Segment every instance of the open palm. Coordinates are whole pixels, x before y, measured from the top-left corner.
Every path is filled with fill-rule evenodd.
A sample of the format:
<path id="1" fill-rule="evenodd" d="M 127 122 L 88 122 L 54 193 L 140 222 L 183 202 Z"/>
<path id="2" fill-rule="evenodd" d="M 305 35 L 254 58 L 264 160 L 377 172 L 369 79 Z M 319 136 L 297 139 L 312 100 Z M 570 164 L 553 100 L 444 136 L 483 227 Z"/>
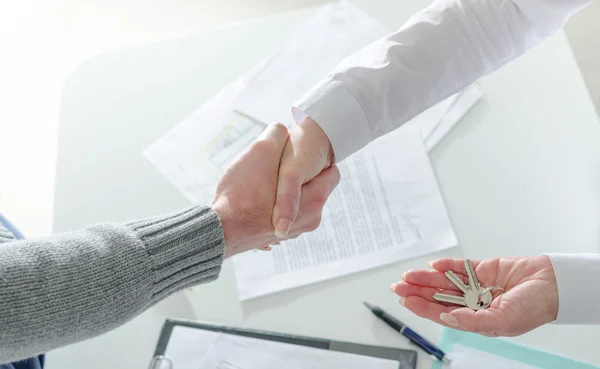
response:
<path id="1" fill-rule="evenodd" d="M 459 295 L 463 294 L 444 275 L 444 271 L 451 270 L 468 282 L 464 266 L 464 260 L 444 258 L 436 260 L 428 265 L 434 270 L 412 270 L 403 274 L 401 282 L 392 285 L 392 291 L 402 297 L 401 302 L 405 307 L 417 315 L 449 327 L 482 334 L 488 336 L 514 336 L 522 334 L 555 320 L 558 312 L 558 291 L 554 271 L 550 260 L 547 256 L 533 257 L 499 258 L 473 262 L 481 287 L 498 286 L 504 289 L 504 293 L 494 292 L 494 299 L 489 308 L 477 311 L 468 308 L 436 302 L 432 297 L 435 293 L 442 291 L 449 294 Z"/>

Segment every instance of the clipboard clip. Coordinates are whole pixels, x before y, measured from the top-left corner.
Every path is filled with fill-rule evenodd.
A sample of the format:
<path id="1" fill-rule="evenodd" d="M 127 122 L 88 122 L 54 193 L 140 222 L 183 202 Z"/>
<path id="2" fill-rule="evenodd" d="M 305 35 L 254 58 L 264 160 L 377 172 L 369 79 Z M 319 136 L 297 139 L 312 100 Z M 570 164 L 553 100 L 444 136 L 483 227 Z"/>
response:
<path id="1" fill-rule="evenodd" d="M 173 369 L 173 365 L 172 361 L 168 358 L 164 356 L 160 355 L 162 356 L 154 356 L 149 366 L 149 369 Z"/>

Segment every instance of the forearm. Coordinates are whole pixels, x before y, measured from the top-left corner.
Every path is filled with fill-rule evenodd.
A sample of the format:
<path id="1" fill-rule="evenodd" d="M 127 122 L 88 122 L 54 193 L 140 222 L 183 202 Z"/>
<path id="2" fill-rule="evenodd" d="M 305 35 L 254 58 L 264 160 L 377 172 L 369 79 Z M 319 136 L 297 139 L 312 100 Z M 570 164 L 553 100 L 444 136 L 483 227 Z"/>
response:
<path id="1" fill-rule="evenodd" d="M 596 282 L 600 280 L 600 254 L 548 254 L 552 262 L 557 281 L 559 302 L 556 324 L 600 324 L 600 306 L 598 303 L 598 296 L 600 296 L 600 285 Z"/>
<path id="2" fill-rule="evenodd" d="M 220 219 L 212 209 L 195 207 L 183 211 L 123 224 L 101 224 L 77 231 L 54 236 L 46 239 L 17 241 L 0 244 L 0 363 L 26 358 L 59 347 L 99 335 L 127 322 L 155 303 L 175 292 L 190 286 L 208 282 L 217 278 L 222 264 L 225 244 Z"/>
<path id="3" fill-rule="evenodd" d="M 298 102 L 295 114 L 296 120 L 301 120 L 307 115 L 317 122 L 329 137 L 338 161 L 343 159 L 378 137 L 390 132 L 430 107 L 466 87 L 481 77 L 497 69 L 538 43 L 561 26 L 571 13 L 582 7 L 588 0 L 438 0 L 428 8 L 415 15 L 400 30 L 354 54 L 341 63 L 329 76 Z"/>

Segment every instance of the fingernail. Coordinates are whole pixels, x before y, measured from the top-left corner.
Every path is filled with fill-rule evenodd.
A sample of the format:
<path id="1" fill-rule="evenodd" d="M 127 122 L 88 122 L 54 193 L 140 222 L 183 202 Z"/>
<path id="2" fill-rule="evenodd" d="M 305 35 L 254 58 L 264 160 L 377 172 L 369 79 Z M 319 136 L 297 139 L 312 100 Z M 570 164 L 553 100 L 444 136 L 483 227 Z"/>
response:
<path id="1" fill-rule="evenodd" d="M 445 313 L 441 313 L 440 316 L 440 320 L 451 326 L 458 327 L 459 325 L 457 318 L 449 314 Z"/>
<path id="2" fill-rule="evenodd" d="M 406 298 L 405 297 L 401 297 L 399 301 L 400 305 L 405 306 L 405 302 Z"/>
<path id="3" fill-rule="evenodd" d="M 290 220 L 288 219 L 279 219 L 277 222 L 275 230 L 275 236 L 279 238 L 283 238 L 287 237 L 288 234 L 292 224 Z"/>
<path id="4" fill-rule="evenodd" d="M 395 292 L 395 289 L 397 285 L 397 283 L 392 283 L 390 286 L 390 290 L 393 292 Z"/>
<path id="5" fill-rule="evenodd" d="M 276 242 L 271 245 L 277 246 L 282 244 L 281 243 L 281 242 Z"/>
<path id="6" fill-rule="evenodd" d="M 433 265 L 433 261 L 429 261 L 428 264 L 427 264 L 430 269 L 434 269 Z"/>
<path id="7" fill-rule="evenodd" d="M 406 281 L 406 272 L 404 272 L 401 277 L 402 280 Z"/>

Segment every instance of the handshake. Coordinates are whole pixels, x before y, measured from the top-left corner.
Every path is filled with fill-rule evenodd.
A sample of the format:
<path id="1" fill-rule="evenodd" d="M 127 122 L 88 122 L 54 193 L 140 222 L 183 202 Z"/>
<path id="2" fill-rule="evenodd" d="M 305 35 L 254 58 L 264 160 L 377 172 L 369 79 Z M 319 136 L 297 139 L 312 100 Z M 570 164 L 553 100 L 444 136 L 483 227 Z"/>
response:
<path id="1" fill-rule="evenodd" d="M 290 134 L 283 124 L 271 124 L 252 144 L 225 172 L 218 183 L 215 199 L 212 206 L 220 217 L 225 235 L 225 256 L 227 257 L 253 249 L 270 250 L 270 245 L 277 245 L 283 240 L 295 238 L 303 233 L 315 230 L 320 224 L 322 210 L 328 198 L 340 180 L 340 174 L 333 162 L 333 151 L 326 135 L 315 122 L 308 118 Z"/>

